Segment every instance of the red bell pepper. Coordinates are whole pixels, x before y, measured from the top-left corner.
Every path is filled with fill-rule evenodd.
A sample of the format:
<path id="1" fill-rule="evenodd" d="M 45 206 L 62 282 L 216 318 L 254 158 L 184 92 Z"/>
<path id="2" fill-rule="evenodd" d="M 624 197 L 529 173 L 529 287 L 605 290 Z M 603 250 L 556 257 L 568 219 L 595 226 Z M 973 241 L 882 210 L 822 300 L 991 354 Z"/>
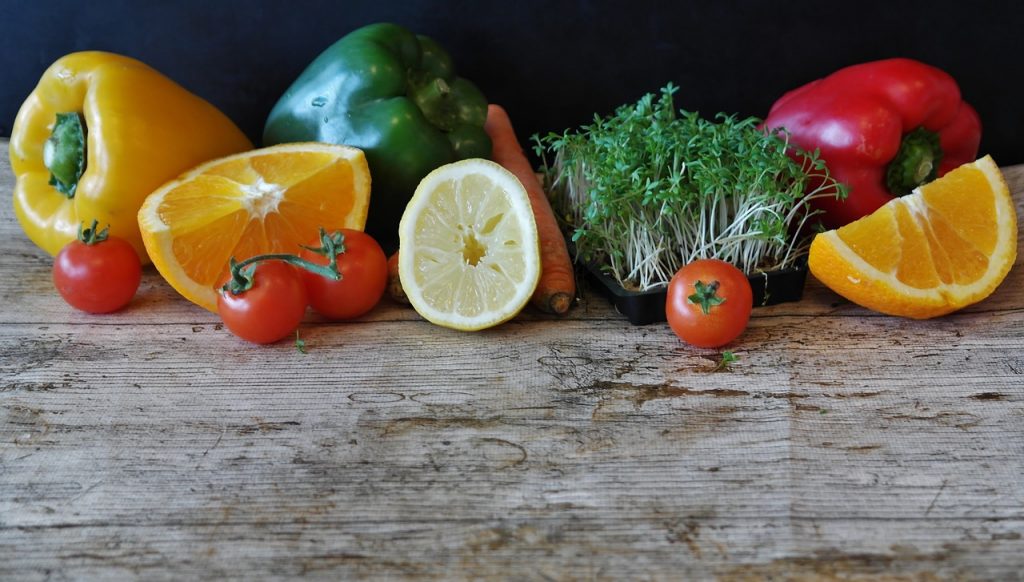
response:
<path id="1" fill-rule="evenodd" d="M 981 134 L 981 122 L 975 110 L 962 100 L 958 85 L 950 75 L 936 68 L 911 59 L 895 58 L 851 66 L 784 94 L 773 106 L 763 126 L 771 129 L 784 128 L 790 135 L 790 142 L 808 151 L 818 149 L 833 178 L 848 186 L 848 195 L 845 200 L 829 197 L 817 199 L 817 208 L 824 211 L 822 221 L 828 228 L 836 228 L 871 213 L 894 197 L 903 195 L 961 165 L 976 160 Z"/>

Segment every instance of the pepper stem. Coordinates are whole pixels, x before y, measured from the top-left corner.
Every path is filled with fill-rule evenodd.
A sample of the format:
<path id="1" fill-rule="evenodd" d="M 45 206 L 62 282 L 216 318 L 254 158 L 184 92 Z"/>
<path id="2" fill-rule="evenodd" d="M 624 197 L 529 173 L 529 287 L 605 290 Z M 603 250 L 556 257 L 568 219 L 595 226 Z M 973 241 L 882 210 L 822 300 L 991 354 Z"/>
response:
<path id="1" fill-rule="evenodd" d="M 57 113 L 55 123 L 49 139 L 45 142 L 43 152 L 44 164 L 51 173 L 49 184 L 54 186 L 56 190 L 70 199 L 74 197 L 78 183 L 86 168 L 86 134 L 87 130 L 83 116 L 77 112 Z"/>
<path id="2" fill-rule="evenodd" d="M 687 297 L 690 303 L 701 305 L 702 314 L 708 315 L 712 306 L 722 305 L 727 299 L 716 295 L 721 283 L 717 280 L 707 284 L 699 280 L 694 284 L 695 293 Z"/>
<path id="3" fill-rule="evenodd" d="M 282 253 L 274 253 L 253 256 L 239 262 L 232 256 L 229 261 L 230 269 L 230 277 L 221 289 L 235 295 L 239 295 L 252 288 L 254 281 L 254 272 L 257 264 L 266 261 L 278 260 L 333 280 L 341 280 L 342 276 L 337 266 L 337 255 L 344 252 L 345 248 L 343 244 L 344 236 L 340 233 L 327 234 L 322 227 L 320 233 L 321 247 L 308 249 L 328 257 L 328 265 L 323 265 L 312 262 L 292 254 Z"/>
<path id="4" fill-rule="evenodd" d="M 442 78 L 436 77 L 421 83 L 412 82 L 410 88 L 410 94 L 417 106 L 431 124 L 446 131 L 451 131 L 454 127 L 451 117 L 452 97 L 452 86 Z"/>
<path id="5" fill-rule="evenodd" d="M 895 157 L 888 167 L 886 174 L 886 184 L 892 195 L 901 196 L 911 193 L 915 188 L 936 178 L 938 173 L 938 168 L 943 156 L 939 135 L 935 132 L 919 127 L 905 136 Z"/>

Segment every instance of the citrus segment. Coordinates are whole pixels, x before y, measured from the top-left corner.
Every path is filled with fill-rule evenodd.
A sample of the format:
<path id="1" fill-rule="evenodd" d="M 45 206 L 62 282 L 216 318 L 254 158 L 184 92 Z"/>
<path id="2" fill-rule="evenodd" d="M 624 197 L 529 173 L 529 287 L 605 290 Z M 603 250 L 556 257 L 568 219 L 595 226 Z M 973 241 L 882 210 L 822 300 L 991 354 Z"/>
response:
<path id="1" fill-rule="evenodd" d="M 470 159 L 443 166 L 423 179 L 403 214 L 399 230 L 400 243 L 399 270 L 404 289 L 414 307 L 425 319 L 442 326 L 469 331 L 487 328 L 512 318 L 526 305 L 537 284 L 540 273 L 538 234 L 527 192 L 517 178 L 499 165 L 486 160 Z"/>
<path id="2" fill-rule="evenodd" d="M 935 266 L 931 259 L 931 250 L 927 239 L 919 224 L 903 205 L 894 205 L 893 208 L 900 238 L 904 241 L 902 252 L 897 255 L 899 260 L 895 275 L 897 279 L 915 288 L 929 288 L 939 284 L 939 277 Z"/>
<path id="3" fill-rule="evenodd" d="M 838 229 L 819 234 L 812 243 L 809 260 L 810 271 L 827 286 L 857 304 L 880 312 L 914 318 L 927 318 L 943 315 L 984 299 L 1000 284 L 1016 260 L 1017 238 L 1017 221 L 1013 202 L 1003 176 L 990 156 L 965 165 L 901 198 L 894 199 L 872 214 Z"/>
<path id="4" fill-rule="evenodd" d="M 261 253 L 298 251 L 298 246 L 315 238 L 319 228 L 363 230 L 365 223 L 370 193 L 370 177 L 363 151 L 350 147 L 315 143 L 283 144 L 208 162 L 164 185 L 149 196 L 139 212 L 139 221 L 146 249 L 160 273 L 184 297 L 211 311 L 216 309 L 215 286 L 225 274 L 231 256 L 239 260 Z"/>

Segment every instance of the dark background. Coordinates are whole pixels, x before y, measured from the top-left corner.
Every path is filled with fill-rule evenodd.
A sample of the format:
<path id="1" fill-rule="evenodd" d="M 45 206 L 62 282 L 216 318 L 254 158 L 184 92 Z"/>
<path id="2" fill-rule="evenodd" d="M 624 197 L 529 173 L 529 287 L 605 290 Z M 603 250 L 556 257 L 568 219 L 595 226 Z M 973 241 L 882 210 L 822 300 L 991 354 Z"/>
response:
<path id="1" fill-rule="evenodd" d="M 284 1 L 232 0 L 133 2 L 125 0 L 0 1 L 0 135 L 9 135 L 17 109 L 48 65 L 67 52 L 90 49 L 118 52 L 140 59 L 221 108 L 258 142 L 264 119 L 278 97 L 307 64 L 327 46 L 354 28 L 377 21 L 392 21 L 433 37 L 451 52 L 462 75 L 476 82 L 490 99 L 507 107 L 521 137 L 574 127 L 671 82 L 681 87 L 676 105 L 710 116 L 719 111 L 764 117 L 773 101 L 787 90 L 850 64 L 895 56 L 912 57 L 944 69 L 958 79 L 964 98 L 978 108 L 984 127 L 981 153 L 991 153 L 1002 166 L 1024 162 L 1022 87 L 1024 12 L 1019 2 L 745 2 L 565 1 L 522 0 L 488 1 Z"/>

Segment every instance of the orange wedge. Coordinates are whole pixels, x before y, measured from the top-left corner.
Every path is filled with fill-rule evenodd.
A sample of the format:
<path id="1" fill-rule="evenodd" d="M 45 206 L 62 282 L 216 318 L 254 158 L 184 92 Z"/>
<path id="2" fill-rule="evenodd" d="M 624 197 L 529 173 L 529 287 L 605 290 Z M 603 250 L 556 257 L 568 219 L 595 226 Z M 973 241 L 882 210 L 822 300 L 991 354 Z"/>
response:
<path id="1" fill-rule="evenodd" d="M 292 143 L 246 152 L 205 163 L 159 188 L 146 199 L 138 214 L 143 243 L 156 268 L 172 287 L 189 300 L 211 311 L 216 311 L 216 286 L 228 271 L 229 258 L 243 259 L 256 254 L 299 251 L 298 245 L 315 241 L 320 227 L 330 230 L 342 228 L 362 230 L 366 221 L 370 192 L 370 175 L 363 151 L 352 147 L 315 143 Z"/>
<path id="2" fill-rule="evenodd" d="M 812 274 L 835 292 L 864 307 L 887 314 L 922 319 L 943 315 L 980 301 L 990 295 L 1003 280 L 1015 262 L 1018 234 L 1015 208 L 1004 178 L 992 158 L 987 156 L 977 161 L 961 166 L 937 180 L 916 189 L 912 194 L 893 200 L 870 215 L 840 228 L 817 235 L 811 244 L 809 264 Z"/>

